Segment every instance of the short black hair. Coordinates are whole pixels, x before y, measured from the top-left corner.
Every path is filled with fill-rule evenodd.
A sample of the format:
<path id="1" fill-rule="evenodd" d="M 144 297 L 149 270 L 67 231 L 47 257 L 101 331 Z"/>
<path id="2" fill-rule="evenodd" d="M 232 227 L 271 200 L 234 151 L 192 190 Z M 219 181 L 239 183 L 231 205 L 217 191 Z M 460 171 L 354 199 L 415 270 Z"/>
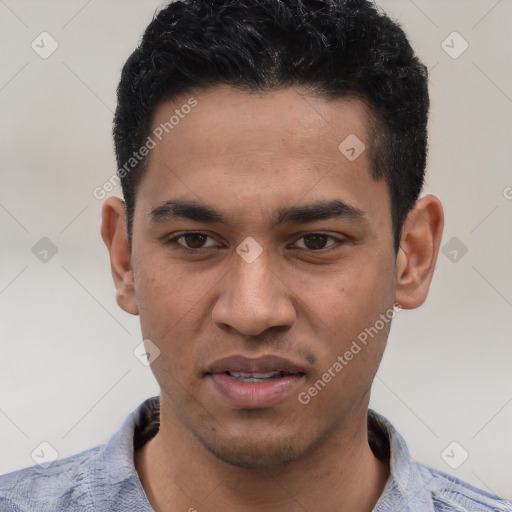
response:
<path id="1" fill-rule="evenodd" d="M 403 223 L 420 194 L 424 180 L 427 150 L 427 127 L 429 103 L 427 69 L 416 56 L 402 28 L 371 2 L 364 0 L 184 0 L 173 2 L 157 12 L 145 32 L 139 45 L 124 64 L 117 92 L 118 103 L 114 118 L 113 134 L 119 175 L 126 205 L 128 236 L 131 241 L 136 189 L 145 169 L 147 158 L 133 161 L 133 154 L 142 147 L 150 132 L 153 113 L 160 102 L 191 92 L 226 84 L 247 91 L 262 92 L 296 86 L 306 87 L 322 98 L 357 98 L 364 101 L 370 112 L 371 136 L 368 152 L 373 179 L 385 179 L 389 187 L 395 251 L 399 246 Z M 126 164 L 131 158 L 134 163 L 132 170 Z"/>

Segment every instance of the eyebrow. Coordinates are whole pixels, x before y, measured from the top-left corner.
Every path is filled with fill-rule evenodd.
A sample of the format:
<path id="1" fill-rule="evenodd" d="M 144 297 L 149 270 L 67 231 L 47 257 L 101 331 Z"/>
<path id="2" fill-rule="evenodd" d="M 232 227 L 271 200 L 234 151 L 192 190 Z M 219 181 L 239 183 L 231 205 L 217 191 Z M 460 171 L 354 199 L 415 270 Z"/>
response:
<path id="1" fill-rule="evenodd" d="M 339 199 L 327 201 L 319 201 L 305 205 L 278 209 L 274 214 L 274 225 L 297 223 L 307 223 L 331 219 L 345 219 L 361 221 L 366 220 L 366 212 Z M 171 199 L 152 209 L 150 213 L 150 218 L 153 223 L 167 222 L 179 219 L 185 219 L 203 223 L 216 224 L 214 223 L 229 225 L 229 216 L 211 206 L 200 203 L 194 200 L 176 199 Z"/>

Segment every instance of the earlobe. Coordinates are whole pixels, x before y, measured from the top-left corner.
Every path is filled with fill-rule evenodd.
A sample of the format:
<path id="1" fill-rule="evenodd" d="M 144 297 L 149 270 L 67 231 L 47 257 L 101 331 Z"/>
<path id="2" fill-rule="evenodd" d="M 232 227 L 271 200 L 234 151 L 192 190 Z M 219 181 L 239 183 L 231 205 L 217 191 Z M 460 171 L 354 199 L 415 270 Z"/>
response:
<path id="1" fill-rule="evenodd" d="M 131 251 L 128 240 L 125 216 L 125 205 L 123 201 L 115 197 L 110 197 L 104 203 L 102 209 L 102 215 L 101 234 L 104 242 L 109 252 L 111 265 L 112 274 L 117 293 L 116 294 L 117 303 L 123 310 L 134 315 L 138 315 L 138 308 L 135 291 L 133 271 L 131 259 Z"/>
<path id="2" fill-rule="evenodd" d="M 403 228 L 400 246 L 397 256 L 396 267 L 396 287 L 395 302 L 399 303 L 405 309 L 413 309 L 419 307 L 426 299 L 436 263 L 444 224 L 443 208 L 439 199 L 431 194 L 417 200 L 414 208 L 410 211 Z"/>

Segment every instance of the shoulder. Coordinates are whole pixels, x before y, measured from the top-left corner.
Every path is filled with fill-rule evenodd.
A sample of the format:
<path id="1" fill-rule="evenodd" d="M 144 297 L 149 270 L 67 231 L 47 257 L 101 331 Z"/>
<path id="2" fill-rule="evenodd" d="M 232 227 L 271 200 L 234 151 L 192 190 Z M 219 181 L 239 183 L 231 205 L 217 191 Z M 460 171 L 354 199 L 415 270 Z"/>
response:
<path id="1" fill-rule="evenodd" d="M 417 462 L 413 462 L 415 468 L 421 475 L 421 479 L 425 484 L 425 489 L 430 496 L 433 511 L 438 512 L 458 511 L 475 512 L 512 512 L 512 502 L 501 498 L 484 490 L 477 488 L 470 484 L 452 475 Z"/>
<path id="2" fill-rule="evenodd" d="M 38 510 L 38 512 L 62 510 L 87 510 L 91 499 L 89 487 L 89 479 L 95 465 L 95 458 L 105 445 L 99 445 L 66 458 L 57 460 L 47 467 L 36 465 L 5 474 L 0 476 L 0 511 L 5 512 L 21 512 Z"/>
<path id="3" fill-rule="evenodd" d="M 380 453 L 380 457 L 389 460 L 391 471 L 387 484 L 376 507 L 374 512 L 391 512 L 397 510 L 405 512 L 512 512 L 512 502 L 501 498 L 496 495 L 478 488 L 454 476 L 416 461 L 411 456 L 404 438 L 397 431 L 389 420 L 372 410 L 369 410 L 368 422 L 369 438 L 370 445 L 375 453 Z"/>
<path id="4" fill-rule="evenodd" d="M 25 468 L 0 476 L 0 512 L 53 512 L 72 511 L 89 512 L 93 511 L 105 512 L 125 510 L 151 510 L 134 466 L 134 442 L 140 443 L 139 431 L 143 431 L 149 437 L 159 425 L 153 425 L 153 429 L 145 429 L 145 421 L 157 418 L 158 397 L 152 397 L 141 404 L 125 418 L 124 422 L 107 442 L 63 459 L 57 459 L 48 466 L 36 465 Z"/>

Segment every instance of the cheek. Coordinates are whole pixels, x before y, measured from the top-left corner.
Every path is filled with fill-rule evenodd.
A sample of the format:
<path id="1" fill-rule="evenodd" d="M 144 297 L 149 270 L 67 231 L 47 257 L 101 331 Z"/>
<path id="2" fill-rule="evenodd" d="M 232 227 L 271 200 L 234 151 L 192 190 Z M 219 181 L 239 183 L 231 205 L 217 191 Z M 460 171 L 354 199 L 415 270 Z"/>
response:
<path id="1" fill-rule="evenodd" d="M 312 333 L 317 344 L 313 351 L 318 358 L 317 372 L 311 375 L 305 392 L 319 412 L 331 407 L 333 403 L 338 404 L 340 416 L 352 404 L 358 402 L 367 395 L 382 358 L 391 323 L 390 319 L 386 317 L 387 321 L 381 320 L 381 315 L 386 313 L 392 305 L 384 296 L 377 296 L 376 292 L 370 293 L 360 285 L 352 287 L 341 287 L 337 299 L 329 294 L 324 294 L 324 308 L 319 300 L 315 302 L 316 310 L 311 314 L 322 315 L 323 322 L 317 323 L 318 331 Z"/>
<path id="2" fill-rule="evenodd" d="M 320 282 L 313 279 L 304 285 L 312 292 L 308 299 L 309 309 L 306 322 L 311 326 L 313 339 L 317 340 L 315 351 L 318 361 L 319 372 L 314 377 L 315 383 L 318 379 L 330 381 L 328 385 L 332 393 L 336 393 L 343 389 L 350 394 L 351 390 L 356 392 L 372 380 L 382 356 L 391 323 L 387 316 L 383 322 L 380 315 L 392 312 L 393 292 L 391 270 L 389 266 L 362 259 L 360 263 L 356 263 Z M 324 394 L 325 399 L 329 396 L 329 392 Z"/>
<path id="3" fill-rule="evenodd" d="M 148 254 L 147 258 L 142 257 L 138 258 L 143 264 L 134 264 L 135 288 L 143 336 L 151 338 L 164 339 L 172 334 L 172 330 L 181 328 L 182 324 L 186 324 L 188 316 L 194 316 L 194 307 L 201 307 L 197 303 L 201 295 L 195 291 L 196 286 L 193 279 L 178 269 L 172 268 L 164 258 L 152 258 Z"/>
<path id="4" fill-rule="evenodd" d="M 359 262 L 354 262 L 349 266 L 342 268 L 321 280 L 312 277 L 301 285 L 308 291 L 307 299 L 311 315 L 322 320 L 333 335 L 338 336 L 342 339 L 351 336 L 356 336 L 363 329 L 377 320 L 381 313 L 385 313 L 393 299 L 394 295 L 391 271 L 390 267 L 365 260 L 364 255 Z"/>
<path id="5" fill-rule="evenodd" d="M 135 286 L 139 311 L 141 329 L 143 338 L 151 340 L 161 352 L 151 365 L 152 370 L 160 383 L 167 382 L 172 386 L 185 384 L 184 379 L 190 378 L 190 362 L 197 359 L 199 350 L 197 342 L 202 324 L 201 320 L 205 305 L 203 300 L 205 280 L 176 269 L 170 270 L 166 261 L 157 261 L 148 257 L 144 260 L 144 265 L 134 265 Z"/>

